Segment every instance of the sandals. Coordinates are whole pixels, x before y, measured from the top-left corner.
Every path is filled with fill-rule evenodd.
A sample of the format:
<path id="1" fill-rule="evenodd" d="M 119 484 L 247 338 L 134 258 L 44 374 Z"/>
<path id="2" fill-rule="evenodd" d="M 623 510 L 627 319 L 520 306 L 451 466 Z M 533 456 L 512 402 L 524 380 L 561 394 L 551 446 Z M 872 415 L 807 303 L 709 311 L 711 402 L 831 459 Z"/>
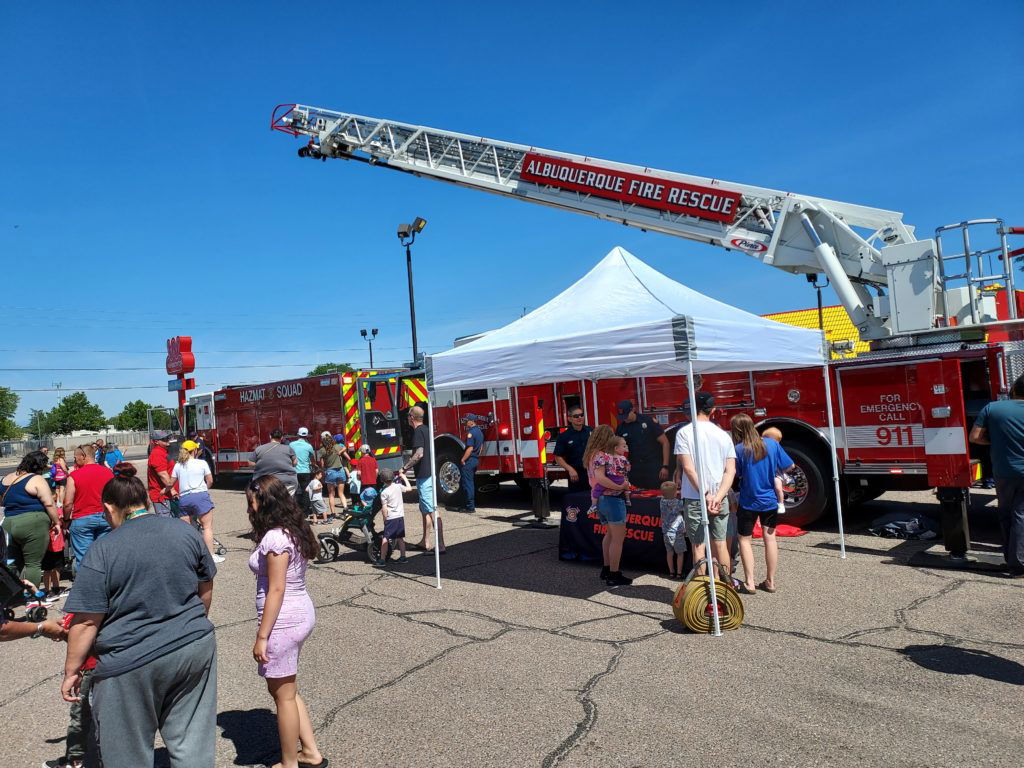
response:
<path id="1" fill-rule="evenodd" d="M 774 593 L 778 590 L 774 587 L 770 587 L 767 582 L 767 579 L 758 584 L 756 588 L 764 591 L 770 593 Z"/>
<path id="2" fill-rule="evenodd" d="M 756 595 L 756 589 L 751 589 L 746 586 L 746 584 L 741 582 L 736 588 L 735 590 L 741 594 L 748 595 Z"/>

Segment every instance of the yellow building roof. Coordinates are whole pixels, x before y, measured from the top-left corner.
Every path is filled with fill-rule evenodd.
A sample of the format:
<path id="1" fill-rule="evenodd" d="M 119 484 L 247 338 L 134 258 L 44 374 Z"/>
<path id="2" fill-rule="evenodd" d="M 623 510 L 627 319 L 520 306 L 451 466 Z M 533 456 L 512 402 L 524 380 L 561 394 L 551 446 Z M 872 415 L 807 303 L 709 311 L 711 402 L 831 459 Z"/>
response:
<path id="1" fill-rule="evenodd" d="M 827 339 L 830 343 L 841 342 L 853 342 L 852 352 L 842 353 L 832 352 L 832 359 L 850 358 L 869 350 L 869 344 L 860 340 L 856 329 L 844 308 L 839 305 L 823 307 L 823 324 Z M 819 329 L 818 308 L 807 309 L 765 314 L 765 318 L 803 328 Z"/>

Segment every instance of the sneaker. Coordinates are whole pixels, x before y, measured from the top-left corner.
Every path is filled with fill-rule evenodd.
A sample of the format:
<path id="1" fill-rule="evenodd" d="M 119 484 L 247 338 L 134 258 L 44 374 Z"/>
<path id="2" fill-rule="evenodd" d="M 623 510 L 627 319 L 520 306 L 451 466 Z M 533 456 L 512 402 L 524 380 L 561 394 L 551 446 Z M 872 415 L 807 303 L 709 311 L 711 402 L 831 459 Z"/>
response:
<path id="1" fill-rule="evenodd" d="M 625 586 L 631 585 L 633 583 L 633 579 L 626 577 L 619 571 L 617 572 L 611 572 L 606 580 L 606 584 L 610 587 Z"/>
<path id="2" fill-rule="evenodd" d="M 608 566 L 604 565 L 601 569 L 600 574 L 600 580 L 607 580 L 609 577 L 611 572 Z"/>
<path id="3" fill-rule="evenodd" d="M 212 558 L 215 563 L 223 563 L 226 559 L 224 556 L 217 554 L 212 554 Z"/>
<path id="4" fill-rule="evenodd" d="M 378 559 L 372 563 L 372 567 L 382 569 L 386 569 L 388 566 L 388 562 L 382 559 Z"/>

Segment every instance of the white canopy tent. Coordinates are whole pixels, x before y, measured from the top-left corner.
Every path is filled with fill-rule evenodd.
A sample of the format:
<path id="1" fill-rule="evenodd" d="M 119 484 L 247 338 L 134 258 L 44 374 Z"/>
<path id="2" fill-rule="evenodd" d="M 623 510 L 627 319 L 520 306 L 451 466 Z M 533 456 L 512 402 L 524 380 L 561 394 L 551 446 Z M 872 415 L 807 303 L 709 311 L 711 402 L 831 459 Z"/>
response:
<path id="1" fill-rule="evenodd" d="M 427 390 L 517 386 L 570 380 L 681 374 L 686 375 L 690 392 L 691 419 L 696 419 L 694 377 L 696 373 L 750 371 L 820 366 L 824 369 L 836 496 L 839 500 L 838 471 L 832 415 L 831 390 L 821 333 L 771 321 L 714 300 L 661 274 L 618 246 L 577 282 L 536 310 L 465 345 L 426 358 Z M 695 462 L 701 489 L 708 574 L 712 573 L 701 463 L 702 448 L 697 439 Z M 846 556 L 840 513 L 839 520 L 842 556 Z M 718 634 L 717 602 L 713 623 Z M 439 558 L 435 566 L 440 587 Z M 713 602 L 715 581 L 710 578 Z M 429 419 L 432 441 L 433 417 Z"/>

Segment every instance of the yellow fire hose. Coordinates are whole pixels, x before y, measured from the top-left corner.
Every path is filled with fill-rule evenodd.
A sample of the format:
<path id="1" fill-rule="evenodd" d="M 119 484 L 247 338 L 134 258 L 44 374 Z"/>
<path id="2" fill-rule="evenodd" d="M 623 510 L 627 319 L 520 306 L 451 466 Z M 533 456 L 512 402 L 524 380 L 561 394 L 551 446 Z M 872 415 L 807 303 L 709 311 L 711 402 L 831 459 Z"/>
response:
<path id="1" fill-rule="evenodd" d="M 673 613 L 680 622 L 692 632 L 708 634 L 712 632 L 713 620 L 709 580 L 706 575 L 694 575 L 692 571 L 690 575 L 677 589 L 672 604 Z M 719 613 L 720 626 L 723 631 L 737 629 L 742 625 L 744 610 L 740 596 L 731 583 L 731 578 L 727 581 L 720 578 L 715 580 L 715 587 Z"/>

